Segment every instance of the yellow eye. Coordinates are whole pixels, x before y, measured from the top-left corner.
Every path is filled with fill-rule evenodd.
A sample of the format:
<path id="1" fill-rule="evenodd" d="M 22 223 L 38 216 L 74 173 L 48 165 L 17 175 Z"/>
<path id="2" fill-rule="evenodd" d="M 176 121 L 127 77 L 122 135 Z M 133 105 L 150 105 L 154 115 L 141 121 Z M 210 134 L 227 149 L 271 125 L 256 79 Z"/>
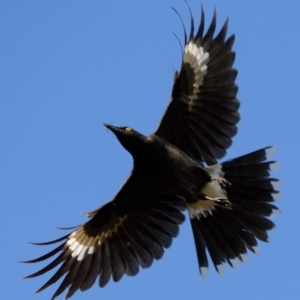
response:
<path id="1" fill-rule="evenodd" d="M 125 127 L 125 131 L 128 132 L 132 131 L 131 130 L 131 128 L 129 127 Z"/>

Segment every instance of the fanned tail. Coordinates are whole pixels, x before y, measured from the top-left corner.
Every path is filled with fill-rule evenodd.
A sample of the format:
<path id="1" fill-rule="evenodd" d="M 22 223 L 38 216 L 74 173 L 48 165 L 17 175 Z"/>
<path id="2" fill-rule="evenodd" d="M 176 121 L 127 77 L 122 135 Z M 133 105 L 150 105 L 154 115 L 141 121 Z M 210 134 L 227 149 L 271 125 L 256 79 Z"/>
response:
<path id="1" fill-rule="evenodd" d="M 275 147 L 268 147 L 229 161 L 211 166 L 206 171 L 214 178 L 223 178 L 226 184 L 224 186 L 219 182 L 218 184 L 219 190 L 223 189 L 230 205 L 223 206 L 217 203 L 209 206 L 203 206 L 204 201 L 199 201 L 189 207 L 190 218 L 195 241 L 200 270 L 203 277 L 207 276 L 208 264 L 207 252 L 208 252 L 217 271 L 222 275 L 224 272 L 224 263 L 226 262 L 232 267 L 237 267 L 238 260 L 245 262 L 246 258 L 247 250 L 258 253 L 258 245 L 257 240 L 268 242 L 268 231 L 275 227 L 273 222 L 267 217 L 278 214 L 281 211 L 272 203 L 280 197 L 278 190 L 280 185 L 280 181 L 274 178 L 270 177 L 270 171 L 274 171 L 278 167 L 278 162 L 266 160 L 273 154 Z M 199 207 L 195 207 L 198 203 Z"/>

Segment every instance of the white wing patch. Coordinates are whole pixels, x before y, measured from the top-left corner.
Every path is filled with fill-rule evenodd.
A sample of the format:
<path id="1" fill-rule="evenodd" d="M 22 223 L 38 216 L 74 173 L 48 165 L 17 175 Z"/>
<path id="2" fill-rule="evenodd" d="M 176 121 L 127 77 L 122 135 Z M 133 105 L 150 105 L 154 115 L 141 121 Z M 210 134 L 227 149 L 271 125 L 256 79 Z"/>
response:
<path id="1" fill-rule="evenodd" d="M 118 226 L 120 226 L 127 216 L 126 215 L 123 217 L 118 219 L 113 228 L 107 228 L 103 231 L 100 231 L 97 236 L 89 236 L 85 230 L 83 226 L 80 227 L 70 235 L 66 243 L 65 247 L 69 249 L 72 253 L 71 252 L 72 257 L 76 257 L 78 261 L 82 261 L 89 255 L 93 254 L 102 244 L 106 242 L 106 239 L 112 235 L 114 231 L 117 231 Z"/>
<path id="2" fill-rule="evenodd" d="M 209 57 L 209 53 L 204 51 L 204 47 L 199 47 L 195 44 L 193 40 L 192 40 L 185 46 L 184 53 L 183 62 L 186 63 L 190 64 L 194 70 L 195 74 L 195 79 L 193 95 L 189 95 L 192 100 L 197 99 L 197 95 L 196 95 L 199 91 L 199 87 L 201 86 L 203 82 L 203 78 L 207 72 L 207 64 Z"/>
<path id="3" fill-rule="evenodd" d="M 72 253 L 72 257 L 77 257 L 77 261 L 82 261 L 88 255 L 90 255 L 94 253 L 96 249 L 94 246 L 95 246 L 95 239 L 99 242 L 96 243 L 100 246 L 101 242 L 99 237 L 94 238 L 92 237 L 87 236 L 82 227 L 80 227 L 80 228 L 73 232 L 70 236 L 66 243 L 66 245 Z"/>

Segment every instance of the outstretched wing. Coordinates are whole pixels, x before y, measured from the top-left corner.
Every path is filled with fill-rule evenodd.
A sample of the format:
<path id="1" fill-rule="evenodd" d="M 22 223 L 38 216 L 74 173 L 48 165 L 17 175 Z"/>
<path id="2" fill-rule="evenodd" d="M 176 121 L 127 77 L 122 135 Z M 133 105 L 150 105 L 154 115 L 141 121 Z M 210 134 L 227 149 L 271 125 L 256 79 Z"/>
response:
<path id="1" fill-rule="evenodd" d="M 54 241 L 43 243 L 37 243 L 37 245 L 45 245 L 57 243 L 63 241 L 63 243 L 50 252 L 36 259 L 24 262 L 33 263 L 45 260 L 59 253 L 57 257 L 49 264 L 39 271 L 25 278 L 31 278 L 41 275 L 59 265 L 58 271 L 36 292 L 40 292 L 64 276 L 63 280 L 53 296 L 52 300 L 69 287 L 67 298 L 71 297 L 78 289 L 83 290 L 89 289 L 99 276 L 99 287 L 105 286 L 111 278 L 116 282 L 120 280 L 124 274 L 134 277 L 139 271 L 139 266 L 146 268 L 150 267 L 154 259 L 158 260 L 163 256 L 164 248 L 170 247 L 173 238 L 177 236 L 180 224 L 185 220 L 182 211 L 186 208 L 183 200 L 149 188 L 133 173 L 113 200 L 100 208 L 88 214 L 91 219 L 86 223 L 80 226 L 70 234 Z"/>
<path id="2" fill-rule="evenodd" d="M 174 145 L 198 161 L 206 162 L 208 165 L 215 164 L 217 160 L 226 154 L 226 150 L 232 143 L 232 138 L 237 132 L 236 125 L 240 118 L 238 112 L 239 102 L 236 98 L 238 88 L 235 83 L 237 72 L 233 67 L 235 54 L 232 50 L 234 36 L 226 39 L 228 20 L 224 24 L 218 35 L 214 37 L 216 22 L 216 12 L 214 12 L 212 21 L 205 35 L 204 33 L 204 15 L 203 8 L 201 8 L 201 20 L 198 31 L 194 36 L 194 21 L 191 13 L 191 32 L 188 40 L 185 30 L 185 44 L 180 74 L 176 72 L 171 99 L 168 107 L 155 134 Z"/>

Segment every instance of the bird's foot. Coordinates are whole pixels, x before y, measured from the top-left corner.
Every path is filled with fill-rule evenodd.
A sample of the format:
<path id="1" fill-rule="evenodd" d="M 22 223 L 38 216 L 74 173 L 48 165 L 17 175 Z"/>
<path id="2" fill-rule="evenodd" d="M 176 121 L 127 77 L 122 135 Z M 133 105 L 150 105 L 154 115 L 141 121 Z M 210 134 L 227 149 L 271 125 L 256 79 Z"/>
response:
<path id="1" fill-rule="evenodd" d="M 218 181 L 218 182 L 220 186 L 223 191 L 227 192 L 227 190 L 231 187 L 231 183 L 227 180 L 225 178 L 219 177 L 217 178 L 213 178 L 210 180 L 214 181 Z"/>
<path id="2" fill-rule="evenodd" d="M 219 205 L 226 207 L 229 207 L 227 208 L 231 207 L 231 203 L 228 199 L 220 197 L 216 197 L 212 198 L 207 196 L 206 197 L 205 196 L 206 200 L 212 201 L 218 204 Z"/>

